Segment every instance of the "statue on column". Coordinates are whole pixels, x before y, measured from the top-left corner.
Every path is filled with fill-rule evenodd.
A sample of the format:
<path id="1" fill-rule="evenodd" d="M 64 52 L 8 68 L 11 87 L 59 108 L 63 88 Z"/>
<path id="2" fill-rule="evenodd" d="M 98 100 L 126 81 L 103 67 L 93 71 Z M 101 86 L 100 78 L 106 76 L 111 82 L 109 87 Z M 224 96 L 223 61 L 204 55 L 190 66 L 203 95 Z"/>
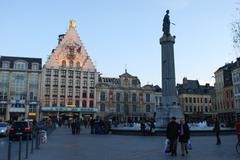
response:
<path id="1" fill-rule="evenodd" d="M 163 31 L 165 35 L 169 36 L 170 34 L 170 23 L 169 14 L 169 10 L 167 10 L 163 20 L 163 26 L 162 31 Z"/>

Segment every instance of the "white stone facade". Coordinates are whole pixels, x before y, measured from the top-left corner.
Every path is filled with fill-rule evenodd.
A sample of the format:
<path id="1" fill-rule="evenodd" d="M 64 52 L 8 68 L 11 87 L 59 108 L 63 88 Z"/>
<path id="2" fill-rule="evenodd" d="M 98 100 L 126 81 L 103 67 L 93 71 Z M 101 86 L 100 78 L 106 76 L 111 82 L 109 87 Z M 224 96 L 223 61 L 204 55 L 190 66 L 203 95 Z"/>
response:
<path id="1" fill-rule="evenodd" d="M 57 47 L 53 51 L 46 63 L 43 67 L 42 78 L 41 102 L 42 106 L 42 110 L 43 116 L 49 116 L 58 117 L 62 114 L 66 116 L 71 116 L 75 115 L 80 117 L 84 114 L 89 114 L 93 115 L 97 110 L 95 101 L 96 93 L 95 86 L 98 80 L 98 73 L 95 67 L 77 33 L 75 27 L 71 24 L 75 22 L 70 20 L 69 30 L 64 34 L 59 36 L 59 42 Z"/>

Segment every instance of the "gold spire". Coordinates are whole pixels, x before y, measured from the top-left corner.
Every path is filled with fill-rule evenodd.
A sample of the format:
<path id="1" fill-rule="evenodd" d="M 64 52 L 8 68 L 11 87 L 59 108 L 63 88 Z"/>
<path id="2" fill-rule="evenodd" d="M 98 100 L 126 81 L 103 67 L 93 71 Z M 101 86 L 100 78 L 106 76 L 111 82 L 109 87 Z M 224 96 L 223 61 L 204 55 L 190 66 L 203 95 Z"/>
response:
<path id="1" fill-rule="evenodd" d="M 69 27 L 71 28 L 75 28 L 76 24 L 75 25 L 75 20 L 71 19 L 73 20 L 70 20 L 70 24 Z"/>

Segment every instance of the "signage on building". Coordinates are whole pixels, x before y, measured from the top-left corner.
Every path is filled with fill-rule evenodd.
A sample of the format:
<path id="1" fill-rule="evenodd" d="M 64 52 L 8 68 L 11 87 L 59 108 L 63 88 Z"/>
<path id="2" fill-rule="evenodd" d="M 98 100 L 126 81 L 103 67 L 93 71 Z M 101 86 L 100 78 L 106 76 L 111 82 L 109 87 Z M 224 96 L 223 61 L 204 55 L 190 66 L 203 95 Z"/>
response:
<path id="1" fill-rule="evenodd" d="M 97 109 L 95 108 L 80 108 L 82 107 L 78 108 L 74 107 L 73 108 L 67 107 L 42 107 L 41 110 L 43 112 L 84 112 L 82 113 L 91 112 L 97 112 Z"/>
<path id="2" fill-rule="evenodd" d="M 25 108 L 10 108 L 10 111 L 8 112 L 16 112 L 21 113 L 25 113 Z"/>
<path id="3" fill-rule="evenodd" d="M 31 116 L 36 116 L 36 113 L 34 112 L 29 112 L 28 115 Z"/>
<path id="4" fill-rule="evenodd" d="M 25 102 L 25 100 L 11 100 L 10 103 L 13 104 L 24 104 Z"/>
<path id="5" fill-rule="evenodd" d="M 7 101 L 0 101 L 0 104 L 7 104 Z"/>

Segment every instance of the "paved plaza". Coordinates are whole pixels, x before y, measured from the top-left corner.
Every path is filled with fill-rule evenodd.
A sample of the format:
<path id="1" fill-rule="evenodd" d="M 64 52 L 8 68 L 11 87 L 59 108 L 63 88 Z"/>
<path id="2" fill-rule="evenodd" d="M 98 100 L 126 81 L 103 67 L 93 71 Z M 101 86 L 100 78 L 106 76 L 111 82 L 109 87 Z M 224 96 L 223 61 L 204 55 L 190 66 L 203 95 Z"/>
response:
<path id="1" fill-rule="evenodd" d="M 50 160 L 54 159 L 61 160 L 128 160 L 153 160 L 172 159 L 176 160 L 180 159 L 203 160 L 240 160 L 240 155 L 236 154 L 235 148 L 236 136 L 233 135 L 229 136 L 221 136 L 223 145 L 218 146 L 214 144 L 216 140 L 214 136 L 197 136 L 191 137 L 193 149 L 188 156 L 182 157 L 179 153 L 177 157 L 172 157 L 167 155 L 163 152 L 165 137 L 155 136 L 150 137 L 148 136 L 131 136 L 109 135 L 93 135 L 89 134 L 90 130 L 86 129 L 83 129 L 80 135 L 72 135 L 69 128 L 58 128 L 49 138 L 47 144 L 43 144 L 40 146 L 40 150 L 35 150 L 34 154 L 30 156 L 30 160 Z M 178 154 L 180 150 L 178 147 Z"/>

